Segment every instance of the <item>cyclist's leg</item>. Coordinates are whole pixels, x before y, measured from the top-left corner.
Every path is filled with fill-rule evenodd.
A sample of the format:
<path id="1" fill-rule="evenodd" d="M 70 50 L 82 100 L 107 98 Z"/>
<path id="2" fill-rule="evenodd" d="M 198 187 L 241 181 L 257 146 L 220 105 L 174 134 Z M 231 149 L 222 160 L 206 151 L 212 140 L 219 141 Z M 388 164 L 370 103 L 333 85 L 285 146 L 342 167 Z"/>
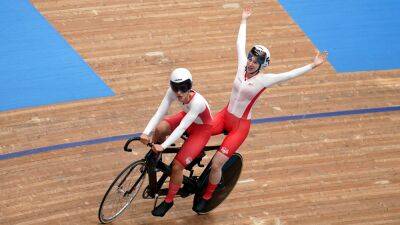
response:
<path id="1" fill-rule="evenodd" d="M 177 127 L 182 119 L 185 115 L 186 113 L 182 111 L 173 115 L 167 116 L 156 126 L 152 139 L 153 143 L 161 143 L 165 141 L 167 135 L 171 134 L 173 130 Z"/>
<path id="2" fill-rule="evenodd" d="M 183 171 L 184 167 L 179 161 L 175 160 L 173 162 L 172 170 L 168 187 L 168 192 L 164 201 L 159 204 L 152 212 L 152 215 L 157 216 L 163 217 L 166 213 L 173 205 L 173 200 L 176 194 L 179 190 L 181 186 L 183 178 Z"/>
<path id="3" fill-rule="evenodd" d="M 211 198 L 213 193 L 217 187 L 221 179 L 222 175 L 222 171 L 221 169 L 227 160 L 228 162 L 229 157 L 222 153 L 218 151 L 217 151 L 213 158 L 211 166 L 211 170 L 209 176 L 209 181 L 205 191 L 203 195 L 203 199 L 208 200 Z"/>
<path id="4" fill-rule="evenodd" d="M 241 119 L 237 127 L 228 134 L 224 139 L 222 143 L 220 148 L 213 158 L 211 166 L 211 169 L 209 177 L 209 183 L 203 196 L 204 199 L 207 200 L 211 198 L 213 193 L 217 186 L 220 181 L 222 173 L 222 168 L 225 163 L 237 150 L 247 137 L 250 127 L 250 121 Z"/>
<path id="5" fill-rule="evenodd" d="M 154 143 L 161 143 L 165 141 L 167 135 L 171 134 L 171 125 L 166 121 L 164 120 L 160 122 L 156 127 L 153 134 L 152 141 Z"/>
<path id="6" fill-rule="evenodd" d="M 192 124 L 188 129 L 189 135 L 188 139 L 185 141 L 177 155 L 175 157 L 173 163 L 173 167 L 171 177 L 171 182 L 180 187 L 182 183 L 183 177 L 183 169 L 195 159 L 201 152 L 203 148 L 207 143 L 211 135 L 210 130 L 211 127 L 208 125 L 200 125 Z M 172 198 L 167 200 L 172 201 Z M 175 194 L 171 196 L 173 198 Z"/>
<path id="7" fill-rule="evenodd" d="M 183 171 L 185 167 L 178 161 L 176 160 L 174 160 L 172 166 L 172 170 L 169 185 L 168 193 L 165 199 L 165 202 L 169 203 L 173 202 L 174 197 L 179 190 L 182 183 L 183 177 Z"/>
<path id="8" fill-rule="evenodd" d="M 200 154 L 203 148 L 207 143 L 211 135 L 211 125 L 200 125 L 192 124 L 188 129 L 189 135 L 188 139 L 185 141 L 180 150 L 173 160 L 173 163 L 171 177 L 169 184 L 169 188 L 166 199 L 153 211 L 153 215 L 160 216 L 164 216 L 167 211 L 171 208 L 173 204 L 173 200 L 176 194 L 179 190 L 182 184 L 183 176 L 183 171 L 186 166 L 194 159 Z"/>
<path id="9" fill-rule="evenodd" d="M 222 153 L 218 151 L 217 151 L 213 158 L 211 166 L 211 170 L 209 176 L 209 183 L 206 189 L 205 193 L 203 197 L 207 200 L 210 199 L 213 192 L 217 186 L 221 179 L 222 173 L 221 167 L 226 163 L 225 162 L 229 160 L 229 157 Z"/>
<path id="10" fill-rule="evenodd" d="M 224 118 L 225 112 L 227 107 L 225 107 L 217 113 L 214 117 L 212 122 L 212 126 L 211 131 L 212 135 L 217 135 L 222 133 L 224 129 Z"/>
<path id="11" fill-rule="evenodd" d="M 177 155 L 176 154 L 175 159 L 179 162 L 185 167 L 193 161 L 202 151 L 204 147 L 207 143 L 211 136 L 211 125 L 204 125 L 192 124 L 187 130 L 189 134 L 189 138 L 185 141 Z"/>
<path id="12" fill-rule="evenodd" d="M 167 211 L 172 207 L 173 203 L 173 198 L 177 192 L 180 188 L 180 184 L 183 181 L 179 181 L 179 176 L 183 179 L 183 168 L 180 168 L 179 164 L 173 162 L 171 180 L 173 176 L 176 183 L 172 182 L 169 183 L 168 193 L 165 201 L 164 201 L 153 210 L 152 213 L 155 216 L 164 216 Z M 154 143 L 160 143 L 165 141 L 165 137 L 171 133 L 180 123 L 182 119 L 186 114 L 186 113 L 182 111 L 178 113 L 170 116 L 166 116 L 162 122 L 158 125 L 154 133 L 153 140 Z"/>

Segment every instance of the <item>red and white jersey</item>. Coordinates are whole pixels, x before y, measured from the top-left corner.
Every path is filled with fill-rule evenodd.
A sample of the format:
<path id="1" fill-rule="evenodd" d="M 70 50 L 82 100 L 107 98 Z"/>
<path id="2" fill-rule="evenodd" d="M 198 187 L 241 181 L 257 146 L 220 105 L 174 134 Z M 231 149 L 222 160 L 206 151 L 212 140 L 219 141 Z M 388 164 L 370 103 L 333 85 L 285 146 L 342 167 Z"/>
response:
<path id="1" fill-rule="evenodd" d="M 211 125 L 212 121 L 212 117 L 210 108 L 207 102 L 204 97 L 195 91 L 191 90 L 195 93 L 187 104 L 182 104 L 183 111 L 186 113 L 185 117 L 182 119 L 179 125 L 164 142 L 161 144 L 164 149 L 168 147 L 181 137 L 181 136 L 192 123 L 199 124 L 204 124 Z M 151 119 L 143 132 L 144 134 L 149 135 L 151 132 L 164 117 L 167 113 L 170 106 L 173 101 L 178 100 L 175 94 L 170 87 L 169 87 L 164 98 L 161 103 L 156 113 Z"/>
<path id="2" fill-rule="evenodd" d="M 228 111 L 232 114 L 239 118 L 251 119 L 251 110 L 256 100 L 263 91 L 268 87 L 279 82 L 287 80 L 296 77 L 309 71 L 313 68 L 311 64 L 298 68 L 288 72 L 277 74 L 262 74 L 260 73 L 253 77 L 249 79 L 245 79 L 245 70 L 247 62 L 247 57 L 245 49 L 246 37 L 246 20 L 242 21 L 240 26 L 237 40 L 237 44 L 238 64 L 237 73 L 234 81 L 229 103 L 228 106 Z"/>

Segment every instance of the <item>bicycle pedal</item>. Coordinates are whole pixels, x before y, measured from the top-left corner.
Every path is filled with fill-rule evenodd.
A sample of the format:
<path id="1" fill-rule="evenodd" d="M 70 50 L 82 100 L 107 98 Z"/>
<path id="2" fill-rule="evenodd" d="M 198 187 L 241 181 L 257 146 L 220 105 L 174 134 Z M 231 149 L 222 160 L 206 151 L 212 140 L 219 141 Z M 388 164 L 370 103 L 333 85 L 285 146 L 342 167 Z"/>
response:
<path id="1" fill-rule="evenodd" d="M 152 197 L 149 193 L 149 186 L 147 186 L 144 190 L 142 194 L 143 199 L 154 199 L 154 197 Z"/>

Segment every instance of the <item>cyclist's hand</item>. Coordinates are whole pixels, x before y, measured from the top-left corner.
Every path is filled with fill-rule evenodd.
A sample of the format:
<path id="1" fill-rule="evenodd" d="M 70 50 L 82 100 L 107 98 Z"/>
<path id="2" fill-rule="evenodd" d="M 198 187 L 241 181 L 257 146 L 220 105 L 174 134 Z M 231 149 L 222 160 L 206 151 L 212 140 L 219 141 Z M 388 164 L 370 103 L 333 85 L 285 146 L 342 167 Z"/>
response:
<path id="1" fill-rule="evenodd" d="M 244 8 L 242 14 L 242 20 L 247 20 L 248 16 L 249 18 L 251 14 L 251 7 L 248 6 Z"/>
<path id="2" fill-rule="evenodd" d="M 158 153 L 162 152 L 164 149 L 161 145 L 157 144 L 153 144 L 152 148 L 153 152 Z"/>
<path id="3" fill-rule="evenodd" d="M 150 139 L 148 135 L 144 134 L 143 133 L 140 137 L 140 142 L 144 144 L 144 145 L 148 145 L 146 144 L 150 143 Z"/>
<path id="4" fill-rule="evenodd" d="M 326 51 L 324 51 L 321 53 L 318 51 L 316 56 L 315 57 L 313 61 L 313 66 L 314 68 L 322 64 L 327 60 L 328 52 Z"/>

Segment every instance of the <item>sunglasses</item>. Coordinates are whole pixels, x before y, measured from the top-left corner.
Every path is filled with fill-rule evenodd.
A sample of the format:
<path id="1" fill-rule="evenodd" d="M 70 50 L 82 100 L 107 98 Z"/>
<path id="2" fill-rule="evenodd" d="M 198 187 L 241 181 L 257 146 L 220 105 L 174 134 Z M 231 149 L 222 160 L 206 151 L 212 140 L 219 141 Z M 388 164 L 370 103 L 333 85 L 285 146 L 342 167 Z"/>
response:
<path id="1" fill-rule="evenodd" d="M 191 90 L 192 86 L 192 82 L 190 80 L 186 80 L 186 81 L 179 83 L 177 83 L 170 81 L 170 85 L 172 90 L 177 93 L 179 91 L 183 93 L 185 93 Z"/>

